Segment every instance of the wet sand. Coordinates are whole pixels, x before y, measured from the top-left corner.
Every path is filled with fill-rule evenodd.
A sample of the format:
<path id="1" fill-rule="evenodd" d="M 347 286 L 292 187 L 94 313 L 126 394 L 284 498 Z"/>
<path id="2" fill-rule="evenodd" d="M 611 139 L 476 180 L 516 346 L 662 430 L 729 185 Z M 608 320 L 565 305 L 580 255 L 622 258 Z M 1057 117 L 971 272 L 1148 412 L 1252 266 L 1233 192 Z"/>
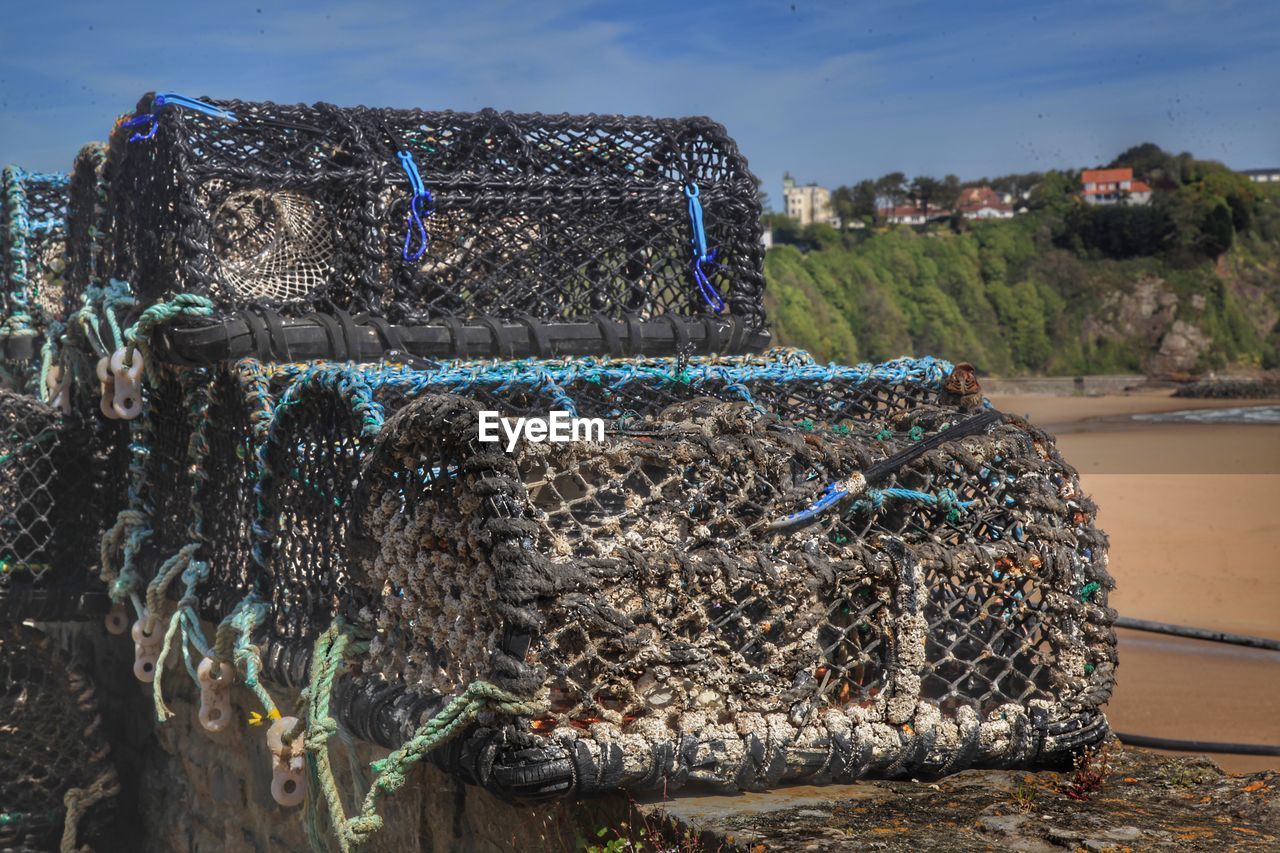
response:
<path id="1" fill-rule="evenodd" d="M 1258 405 L 1276 401 L 1187 400 L 1156 393 L 1089 398 L 1040 395 L 993 395 L 992 403 L 1003 410 L 1029 416 L 1033 422 L 1055 433 L 1065 457 L 1081 471 L 1083 485 L 1100 504 L 1099 523 L 1112 539 L 1110 570 L 1118 585 L 1110 601 L 1122 615 L 1280 638 L 1280 425 L 1156 423 L 1129 420 L 1130 414 Z M 1280 654 L 1121 630 L 1118 684 L 1107 713 L 1115 730 L 1171 738 L 1280 744 Z M 1233 773 L 1280 767 L 1280 758 L 1213 756 Z"/>

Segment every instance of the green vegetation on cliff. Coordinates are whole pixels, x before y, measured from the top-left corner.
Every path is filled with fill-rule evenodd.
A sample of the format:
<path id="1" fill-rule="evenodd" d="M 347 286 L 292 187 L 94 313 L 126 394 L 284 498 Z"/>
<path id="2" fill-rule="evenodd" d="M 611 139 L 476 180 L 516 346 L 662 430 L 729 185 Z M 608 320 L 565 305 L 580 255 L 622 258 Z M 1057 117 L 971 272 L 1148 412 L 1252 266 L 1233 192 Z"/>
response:
<path id="1" fill-rule="evenodd" d="M 1026 213 L 1010 221 L 954 222 L 920 231 L 904 227 L 841 233 L 825 225 L 778 234 L 798 245 L 779 245 L 767 253 L 768 305 L 777 340 L 840 361 L 879 360 L 905 354 L 930 354 L 972 362 L 991 372 L 1060 374 L 1152 371 L 1172 374 L 1235 365 L 1274 367 L 1280 360 L 1280 192 L 1267 191 L 1219 165 L 1165 154 L 1152 146 L 1140 146 L 1121 156 L 1142 160 L 1134 168 L 1156 186 L 1156 198 L 1146 207 L 1088 208 L 1074 197 L 1079 179 L 1059 172 L 1040 176 Z"/>

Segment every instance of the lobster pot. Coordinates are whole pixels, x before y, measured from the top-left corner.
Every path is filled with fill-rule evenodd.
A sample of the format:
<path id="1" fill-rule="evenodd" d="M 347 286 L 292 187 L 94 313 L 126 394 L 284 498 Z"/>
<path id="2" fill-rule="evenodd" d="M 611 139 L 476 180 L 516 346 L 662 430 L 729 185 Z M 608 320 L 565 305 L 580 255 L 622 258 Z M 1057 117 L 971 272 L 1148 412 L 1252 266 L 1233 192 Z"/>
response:
<path id="1" fill-rule="evenodd" d="M 220 449 L 209 443 L 209 484 L 194 511 L 204 519 L 207 547 L 214 550 L 207 600 L 233 604 L 249 590 L 236 512 L 256 506 L 254 556 L 265 587 L 271 589 L 273 642 L 268 671 L 279 681 L 298 683 L 314 640 L 338 612 L 351 622 L 367 623 L 372 617 L 373 592 L 352 581 L 353 569 L 370 545 L 352 526 L 352 505 L 362 487 L 361 470 L 385 417 L 426 394 L 455 393 L 508 417 L 543 416 L 555 409 L 626 423 L 640 423 L 673 403 L 704 397 L 751 402 L 812 426 L 813 417 L 838 419 L 842 425 L 875 422 L 880 429 L 919 407 L 936 407 L 940 387 L 951 366 L 929 358 L 849 367 L 816 364 L 804 353 L 779 350 L 766 355 L 678 361 L 671 359 L 445 365 L 433 370 L 347 365 L 263 367 L 263 382 L 272 389 L 269 426 L 262 435 L 261 480 L 246 476 L 238 457 L 260 458 L 238 446 Z M 219 430 L 227 429 L 227 418 L 219 412 L 207 420 Z M 244 427 L 231 430 L 232 435 L 248 436 Z"/>
<path id="2" fill-rule="evenodd" d="M 27 172 L 15 166 L 3 169 L 3 199 L 0 205 L 0 269 L 4 272 L 0 290 L 0 382 L 5 387 L 34 392 L 37 379 L 41 337 L 49 323 L 64 319 L 62 299 L 64 266 L 66 189 L 66 175 Z"/>
<path id="3" fill-rule="evenodd" d="M 94 476 L 102 468 L 103 449 L 99 447 L 92 427 L 62 420 L 55 409 L 28 396 L 0 390 L 0 617 L 0 621 L 76 619 L 99 609 L 101 591 L 89 575 L 97 557 L 95 533 L 99 506 Z"/>
<path id="4" fill-rule="evenodd" d="M 615 788 L 675 787 L 691 781 L 740 790 L 764 789 L 785 781 L 836 782 L 873 774 L 897 776 L 1039 762 L 1106 735 L 1100 707 L 1109 695 L 1115 657 L 1103 537 L 1092 525 L 1092 508 L 1044 434 L 999 421 L 989 430 L 932 447 L 860 496 L 815 513 L 808 525 L 775 527 L 770 524 L 816 502 L 826 484 L 840 481 L 957 422 L 954 411 L 919 416 L 907 436 L 825 423 L 797 429 L 744 405 L 701 400 L 674 406 L 633 432 L 617 431 L 596 442 L 521 443 L 510 453 L 477 440 L 478 407 L 455 396 L 427 396 L 390 417 L 365 470 L 361 518 L 377 548 L 365 571 L 370 588 L 381 591 L 370 668 L 399 676 L 420 694 L 448 697 L 480 679 L 540 703 L 538 714 L 481 726 L 441 760 L 465 777 L 514 796 L 577 795 Z"/>
<path id="5" fill-rule="evenodd" d="M 117 785 L 91 684 L 77 669 L 69 665 L 52 640 L 28 625 L 0 626 L 0 765 L 6 769 L 0 776 L 0 797 L 4 818 L 0 823 L 0 850 L 45 851 L 58 849 L 68 817 L 64 798 L 71 789 L 79 789 L 73 797 L 84 805 L 83 814 L 78 817 L 75 838 L 81 842 L 107 843 Z"/>
<path id="6" fill-rule="evenodd" d="M 106 161 L 107 147 L 98 141 L 82 146 L 76 157 L 68 184 L 65 290 L 63 304 L 64 313 L 70 314 L 83 306 L 87 288 L 104 284 L 103 277 L 110 271 L 112 252 L 110 237 L 114 233 L 108 216 L 106 174 L 109 170 Z"/>
<path id="7" fill-rule="evenodd" d="M 761 348 L 767 340 L 763 310 L 763 252 L 756 181 L 725 129 L 709 119 L 440 112 L 181 99 L 147 95 L 135 116 L 112 134 L 110 201 L 114 243 L 122 247 L 111 274 L 130 281 L 144 303 L 182 292 L 206 295 L 218 305 L 233 332 L 220 340 L 249 347 L 249 327 L 229 313 L 249 309 L 283 314 L 286 332 L 268 348 L 224 353 L 272 358 L 372 358 L 395 341 L 363 326 L 359 340 L 329 341 L 329 352 L 317 352 L 306 342 L 348 334 L 302 318 L 319 307 L 377 314 L 408 329 L 431 324 L 442 347 L 418 355 L 468 357 L 608 353 L 660 354 L 681 344 L 697 349 Z M 706 251 L 695 277 L 694 231 L 686 188 L 698 194 Z M 423 182 L 415 195 L 410 170 Z M 410 334 L 410 350 L 426 345 Z"/>

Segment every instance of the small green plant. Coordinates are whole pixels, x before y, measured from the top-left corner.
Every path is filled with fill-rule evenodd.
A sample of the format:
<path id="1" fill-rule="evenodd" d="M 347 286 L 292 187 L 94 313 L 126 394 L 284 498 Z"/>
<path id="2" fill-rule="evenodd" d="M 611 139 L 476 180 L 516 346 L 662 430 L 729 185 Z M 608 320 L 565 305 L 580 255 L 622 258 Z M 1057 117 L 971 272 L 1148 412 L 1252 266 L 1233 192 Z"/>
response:
<path id="1" fill-rule="evenodd" d="M 661 816 L 640 812 L 635 801 L 630 801 L 628 819 L 613 826 L 604 826 L 595 831 L 595 841 L 580 844 L 585 853 L 708 853 L 698 836 L 679 826 L 668 825 L 664 827 Z"/>
<path id="2" fill-rule="evenodd" d="M 646 850 L 643 840 L 646 834 L 646 829 L 642 826 L 635 829 L 634 834 L 629 822 L 622 822 L 617 828 L 601 827 L 596 834 L 601 843 L 589 844 L 586 849 L 587 853 L 639 853 Z"/>
<path id="3" fill-rule="evenodd" d="M 1034 778 L 1030 776 L 1024 776 L 1022 780 L 1018 783 L 1013 792 L 1013 798 L 1016 805 L 1023 811 L 1029 811 L 1033 810 L 1039 790 L 1039 786 Z"/>
<path id="4" fill-rule="evenodd" d="M 1201 770 L 1181 760 L 1175 759 L 1169 763 L 1162 773 L 1164 782 L 1171 787 L 1184 788 L 1192 787 L 1204 781 L 1205 777 Z"/>

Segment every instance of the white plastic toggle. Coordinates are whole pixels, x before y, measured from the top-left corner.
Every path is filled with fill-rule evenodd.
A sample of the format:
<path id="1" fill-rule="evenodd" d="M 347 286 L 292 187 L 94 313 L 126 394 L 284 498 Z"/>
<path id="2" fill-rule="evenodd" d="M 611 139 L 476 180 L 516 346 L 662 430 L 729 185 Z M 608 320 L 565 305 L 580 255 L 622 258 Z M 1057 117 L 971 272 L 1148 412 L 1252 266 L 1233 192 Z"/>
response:
<path id="1" fill-rule="evenodd" d="M 292 742 L 286 745 L 283 741 L 284 735 L 298 724 L 297 717 L 282 717 L 272 724 L 267 733 L 267 745 L 273 756 L 273 770 L 271 793 L 276 802 L 282 806 L 293 807 L 301 804 L 305 798 L 307 781 L 303 736 L 299 734 Z"/>
<path id="2" fill-rule="evenodd" d="M 97 361 L 96 372 L 100 385 L 100 410 L 107 419 L 120 419 L 114 408 L 115 384 L 113 375 L 110 370 L 110 357 L 104 356 Z"/>
<path id="3" fill-rule="evenodd" d="M 200 687 L 200 706 L 198 717 L 201 724 L 207 731 L 219 732 L 226 728 L 231 719 L 230 689 L 234 681 L 234 669 L 229 663 L 216 661 L 205 656 L 201 661 L 197 670 L 197 677 Z"/>
<path id="4" fill-rule="evenodd" d="M 113 635 L 122 635 L 129 629 L 128 618 L 123 604 L 116 603 L 111 608 L 105 618 L 105 626 L 108 632 Z"/>
<path id="5" fill-rule="evenodd" d="M 135 654 L 134 675 L 140 682 L 149 683 L 154 680 L 159 654 L 163 645 L 163 634 L 159 621 L 155 615 L 149 614 L 143 619 L 136 620 L 132 628 L 132 636 L 135 643 Z"/>
<path id="6" fill-rule="evenodd" d="M 118 418 L 129 420 L 137 417 L 142 412 L 142 398 L 140 386 L 144 362 L 144 357 L 138 349 L 123 347 L 114 352 L 110 359 L 110 369 L 114 383 L 112 408 Z M 126 355 L 131 355 L 131 362 L 126 365 L 124 361 Z"/>
<path id="7" fill-rule="evenodd" d="M 62 366 L 54 365 L 49 368 L 46 378 L 46 394 L 51 406 L 59 409 L 65 417 L 71 413 L 71 402 L 69 390 L 69 382 L 65 381 Z"/>

